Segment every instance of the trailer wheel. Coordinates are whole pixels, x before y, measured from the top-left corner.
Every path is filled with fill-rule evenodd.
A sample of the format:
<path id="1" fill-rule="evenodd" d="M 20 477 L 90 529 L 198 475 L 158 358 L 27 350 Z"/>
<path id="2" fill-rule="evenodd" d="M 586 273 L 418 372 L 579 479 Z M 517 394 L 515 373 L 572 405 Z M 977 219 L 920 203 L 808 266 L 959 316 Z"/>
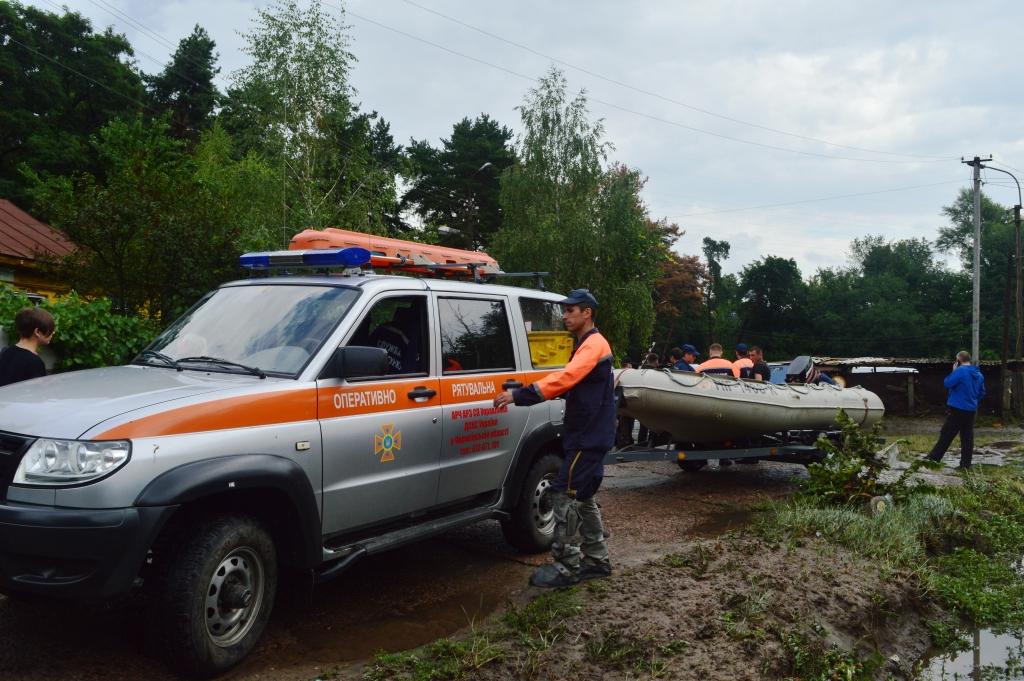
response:
<path id="1" fill-rule="evenodd" d="M 707 465 L 707 460 L 683 460 L 677 462 L 679 466 L 683 471 L 690 472 L 695 472 L 700 470 Z"/>

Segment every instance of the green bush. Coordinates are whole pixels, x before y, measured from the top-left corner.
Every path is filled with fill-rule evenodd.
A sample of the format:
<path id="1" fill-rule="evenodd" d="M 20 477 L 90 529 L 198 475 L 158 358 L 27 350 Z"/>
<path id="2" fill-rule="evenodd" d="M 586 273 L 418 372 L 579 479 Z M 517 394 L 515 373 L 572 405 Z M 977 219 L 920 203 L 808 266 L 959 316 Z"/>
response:
<path id="1" fill-rule="evenodd" d="M 155 337 L 158 329 L 154 322 L 137 316 L 125 316 L 114 313 L 110 299 L 84 300 L 73 292 L 53 302 L 45 302 L 40 306 L 54 314 L 57 328 L 51 347 L 57 357 L 55 371 L 65 371 L 122 364 L 127 362 Z M 16 342 L 18 337 L 13 324 L 15 314 L 21 309 L 32 304 L 26 295 L 3 284 L 0 288 L 0 320 L 10 343 Z"/>
<path id="2" fill-rule="evenodd" d="M 865 431 L 843 411 L 839 410 L 835 421 L 842 431 L 836 442 L 822 435 L 815 445 L 826 454 L 821 461 L 808 465 L 808 478 L 800 483 L 800 497 L 833 505 L 844 505 L 866 502 L 875 496 L 887 494 L 898 501 L 914 494 L 931 490 L 930 486 L 912 476 L 922 468 L 931 468 L 937 465 L 925 459 L 916 460 L 893 482 L 882 482 L 881 477 L 889 468 L 886 457 L 878 453 L 885 441 L 879 434 L 880 424 L 876 424 L 870 431 Z"/>

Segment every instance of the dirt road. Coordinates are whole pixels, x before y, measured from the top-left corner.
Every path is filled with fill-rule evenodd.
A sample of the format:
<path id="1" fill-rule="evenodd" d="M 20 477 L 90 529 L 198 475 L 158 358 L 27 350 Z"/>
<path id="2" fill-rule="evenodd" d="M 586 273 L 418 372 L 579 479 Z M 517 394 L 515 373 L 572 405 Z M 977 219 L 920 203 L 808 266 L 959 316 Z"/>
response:
<path id="1" fill-rule="evenodd" d="M 546 556 L 518 556 L 503 542 L 497 522 L 485 522 L 389 553 L 365 559 L 337 581 L 316 588 L 312 607 L 276 611 L 260 645 L 245 663 L 224 677 L 236 681 L 263 679 L 312 680 L 329 670 L 346 670 L 380 651 L 406 650 L 456 632 L 480 620 L 509 602 L 527 598 L 535 590 L 527 586 L 528 575 Z M 609 544 L 618 569 L 644 563 L 697 536 L 712 537 L 749 519 L 748 507 L 754 502 L 784 496 L 793 490 L 793 478 L 804 474 L 801 466 L 767 463 L 683 473 L 672 463 L 632 463 L 608 467 L 605 485 L 599 497 L 611 536 Z M 143 651 L 142 616 L 131 604 L 99 611 L 58 605 L 42 607 L 0 600 L 0 679 L 38 680 L 49 679 L 150 679 L 156 681 L 176 678 Z"/>

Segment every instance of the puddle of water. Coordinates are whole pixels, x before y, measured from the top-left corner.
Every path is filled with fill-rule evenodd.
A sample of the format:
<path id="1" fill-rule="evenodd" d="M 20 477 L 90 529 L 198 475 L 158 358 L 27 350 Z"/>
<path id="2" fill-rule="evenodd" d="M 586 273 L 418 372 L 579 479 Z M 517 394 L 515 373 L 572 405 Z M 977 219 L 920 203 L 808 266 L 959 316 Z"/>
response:
<path id="1" fill-rule="evenodd" d="M 338 664 L 371 658 L 378 651 L 393 652 L 408 650 L 454 634 L 483 620 L 503 606 L 526 586 L 532 566 L 466 552 L 456 546 L 435 543 L 432 551 L 425 551 L 423 545 L 399 549 L 387 555 L 370 557 L 338 581 L 318 587 L 314 594 L 314 604 L 273 621 L 265 643 L 266 654 L 243 665 L 242 671 L 307 664 L 312 661 L 325 664 Z"/>
<path id="2" fill-rule="evenodd" d="M 740 509 L 736 510 L 725 510 L 715 511 L 710 514 L 702 521 L 690 529 L 690 534 L 703 538 L 712 538 L 717 537 L 731 530 L 742 528 L 750 524 L 754 517 L 755 511 L 748 509 Z"/>
<path id="3" fill-rule="evenodd" d="M 964 651 L 939 656 L 931 659 L 918 678 L 922 681 L 986 681 L 998 679 L 1002 681 L 1024 681 L 1024 634 L 996 634 L 986 629 L 974 632 L 971 648 Z"/>

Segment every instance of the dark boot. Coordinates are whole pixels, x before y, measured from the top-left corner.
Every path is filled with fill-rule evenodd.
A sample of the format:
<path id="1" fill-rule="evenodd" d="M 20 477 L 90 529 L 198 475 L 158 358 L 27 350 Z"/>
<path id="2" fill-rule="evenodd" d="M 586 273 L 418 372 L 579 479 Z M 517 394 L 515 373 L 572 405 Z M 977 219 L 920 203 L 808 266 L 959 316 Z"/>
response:
<path id="1" fill-rule="evenodd" d="M 530 583 L 533 586 L 545 588 L 559 588 L 571 586 L 579 583 L 580 579 L 579 575 L 571 572 L 559 563 L 552 563 L 543 565 L 537 568 L 531 576 Z"/>

